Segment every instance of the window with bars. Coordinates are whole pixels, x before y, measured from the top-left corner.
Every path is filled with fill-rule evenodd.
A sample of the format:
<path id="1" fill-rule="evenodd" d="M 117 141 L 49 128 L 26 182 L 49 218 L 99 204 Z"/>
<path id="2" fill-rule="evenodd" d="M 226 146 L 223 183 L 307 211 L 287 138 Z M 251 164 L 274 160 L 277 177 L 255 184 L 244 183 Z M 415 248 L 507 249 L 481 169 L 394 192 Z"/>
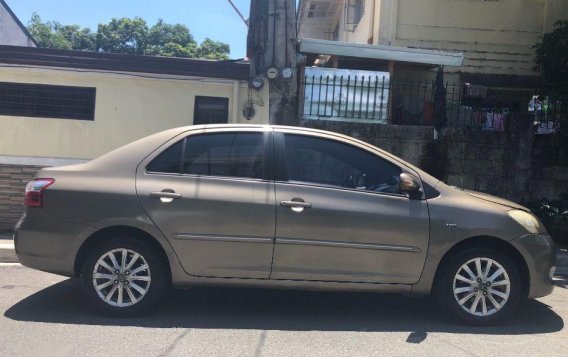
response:
<path id="1" fill-rule="evenodd" d="M 204 124 L 217 124 L 228 123 L 228 114 L 229 98 L 217 97 L 196 96 L 195 100 L 194 123 L 195 125 Z"/>
<path id="2" fill-rule="evenodd" d="M 96 88 L 20 83 L 0 82 L 0 115 L 10 116 L 38 117 L 59 119 L 94 120 L 96 95 Z"/>

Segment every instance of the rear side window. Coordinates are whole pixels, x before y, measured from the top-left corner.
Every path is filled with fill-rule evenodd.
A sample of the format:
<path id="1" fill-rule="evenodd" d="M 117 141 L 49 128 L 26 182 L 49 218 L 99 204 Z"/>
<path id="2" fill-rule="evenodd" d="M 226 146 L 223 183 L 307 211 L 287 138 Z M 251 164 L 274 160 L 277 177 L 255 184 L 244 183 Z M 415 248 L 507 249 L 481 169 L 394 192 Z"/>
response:
<path id="1" fill-rule="evenodd" d="M 331 140 L 307 136 L 285 134 L 286 165 L 289 181 L 327 186 L 388 193 L 399 193 L 399 184 L 401 169 L 397 166 L 379 157 L 368 152 L 350 145 Z"/>
<path id="2" fill-rule="evenodd" d="M 154 173 L 162 173 L 187 174 L 205 176 L 215 176 L 262 179 L 264 170 L 264 135 L 260 133 L 221 133 L 217 134 L 207 134 L 191 136 L 174 144 L 159 155 L 147 166 L 146 171 Z"/>
<path id="3" fill-rule="evenodd" d="M 208 134 L 188 137 L 186 145 L 183 167 L 183 172 L 187 174 L 209 176 L 217 176 L 247 178 L 255 178 L 259 179 L 263 177 L 264 163 L 264 158 L 263 133 L 221 133 L 219 134 Z"/>
<path id="4" fill-rule="evenodd" d="M 146 168 L 147 172 L 160 173 L 180 173 L 181 165 L 182 154 L 183 144 L 184 140 L 181 140 L 167 149 L 154 159 Z"/>

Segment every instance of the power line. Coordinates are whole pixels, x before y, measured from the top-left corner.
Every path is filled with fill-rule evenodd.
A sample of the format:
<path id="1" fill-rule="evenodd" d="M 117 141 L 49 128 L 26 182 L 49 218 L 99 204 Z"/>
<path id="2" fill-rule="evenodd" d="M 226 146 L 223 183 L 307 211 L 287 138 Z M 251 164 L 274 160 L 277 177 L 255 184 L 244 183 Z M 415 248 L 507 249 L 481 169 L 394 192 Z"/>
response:
<path id="1" fill-rule="evenodd" d="M 249 23 L 247 19 L 246 19 L 233 2 L 232 0 L 228 0 L 229 3 L 237 13 L 239 16 L 243 21 L 247 27 L 248 29 Z"/>

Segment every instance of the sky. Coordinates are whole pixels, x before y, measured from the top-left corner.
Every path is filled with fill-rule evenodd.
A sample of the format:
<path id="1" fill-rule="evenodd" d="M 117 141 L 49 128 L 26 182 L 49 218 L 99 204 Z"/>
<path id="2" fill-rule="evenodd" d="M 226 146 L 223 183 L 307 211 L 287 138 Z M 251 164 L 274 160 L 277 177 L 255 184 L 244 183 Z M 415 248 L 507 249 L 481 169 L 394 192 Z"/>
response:
<path id="1" fill-rule="evenodd" d="M 144 19 L 152 26 L 159 18 L 168 23 L 180 23 L 188 26 L 195 39 L 200 42 L 207 37 L 230 44 L 231 50 L 231 58 L 237 59 L 245 57 L 247 29 L 243 22 L 226 0 L 4 0 L 25 26 L 34 12 L 40 15 L 43 21 L 57 21 L 63 24 L 77 24 L 83 27 L 88 27 L 96 31 L 97 25 L 102 22 L 109 22 L 112 18 L 131 17 L 140 17 Z M 249 14 L 250 0 L 232 0 L 247 19 Z"/>

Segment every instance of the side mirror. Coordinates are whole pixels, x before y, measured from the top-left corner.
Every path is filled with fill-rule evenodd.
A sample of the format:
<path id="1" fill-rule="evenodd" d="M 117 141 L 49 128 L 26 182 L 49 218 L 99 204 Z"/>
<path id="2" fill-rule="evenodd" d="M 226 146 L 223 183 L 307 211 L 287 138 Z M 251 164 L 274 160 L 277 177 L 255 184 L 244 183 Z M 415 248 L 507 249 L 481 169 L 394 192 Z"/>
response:
<path id="1" fill-rule="evenodd" d="M 421 188 L 420 180 L 416 177 L 410 174 L 406 173 L 401 173 L 400 176 L 399 189 L 401 193 L 407 194 L 411 198 L 416 199 L 421 197 L 420 187 Z"/>

